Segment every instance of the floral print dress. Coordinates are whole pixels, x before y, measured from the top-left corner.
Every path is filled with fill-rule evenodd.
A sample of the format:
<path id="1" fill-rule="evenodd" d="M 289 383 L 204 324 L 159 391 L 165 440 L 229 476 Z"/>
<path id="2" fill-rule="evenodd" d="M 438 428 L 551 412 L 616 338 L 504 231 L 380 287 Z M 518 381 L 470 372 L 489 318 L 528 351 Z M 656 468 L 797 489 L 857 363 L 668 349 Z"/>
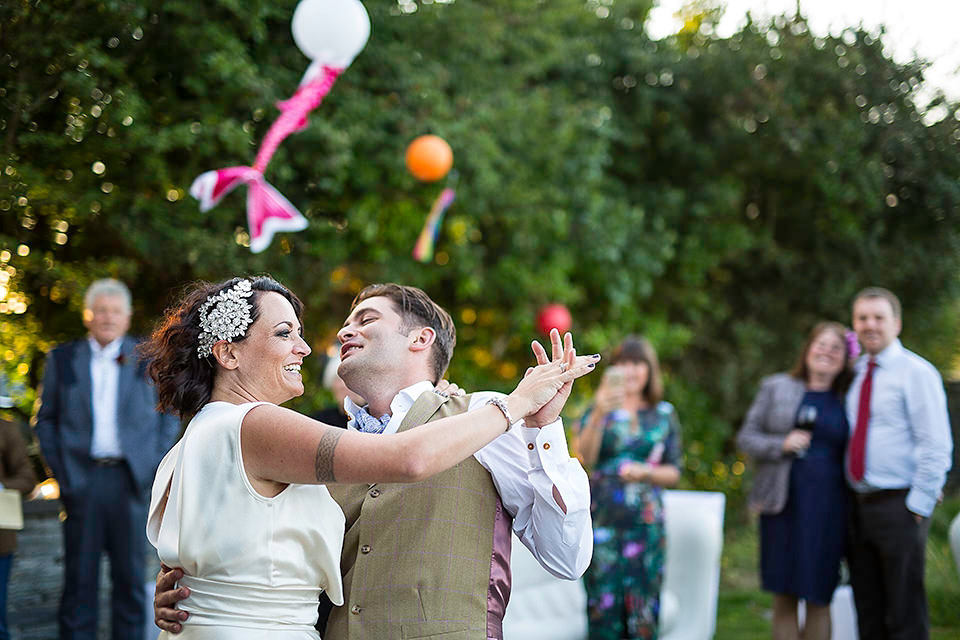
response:
<path id="1" fill-rule="evenodd" d="M 623 482 L 618 475 L 621 465 L 628 462 L 681 465 L 679 425 L 673 405 L 661 401 L 657 406 L 632 413 L 624 410 L 611 411 L 605 418 L 604 432 L 597 460 L 591 474 L 591 507 L 594 531 L 594 550 L 592 562 L 583 579 L 588 596 L 589 640 L 655 639 L 657 635 L 659 600 L 665 557 L 665 535 L 661 489 L 650 484 Z M 585 426 L 590 417 L 592 408 L 581 418 L 580 429 Z"/>

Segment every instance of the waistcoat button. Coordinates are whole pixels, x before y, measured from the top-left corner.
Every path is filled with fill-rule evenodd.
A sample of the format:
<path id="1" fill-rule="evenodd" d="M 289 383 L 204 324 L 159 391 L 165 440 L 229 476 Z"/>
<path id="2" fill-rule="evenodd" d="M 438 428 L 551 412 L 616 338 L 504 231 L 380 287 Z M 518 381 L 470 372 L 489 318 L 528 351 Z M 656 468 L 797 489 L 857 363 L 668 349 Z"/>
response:
<path id="1" fill-rule="evenodd" d="M 369 495 L 373 498 L 379 497 L 381 495 L 381 491 L 379 489 L 373 488 L 375 489 L 370 490 Z"/>
<path id="2" fill-rule="evenodd" d="M 351 613 L 358 616 L 361 611 L 361 607 L 357 605 L 353 605 L 351 609 Z"/>
<path id="3" fill-rule="evenodd" d="M 372 550 L 370 545 L 365 544 L 360 547 L 360 549 L 361 553 L 366 554 L 370 553 L 371 549 Z"/>

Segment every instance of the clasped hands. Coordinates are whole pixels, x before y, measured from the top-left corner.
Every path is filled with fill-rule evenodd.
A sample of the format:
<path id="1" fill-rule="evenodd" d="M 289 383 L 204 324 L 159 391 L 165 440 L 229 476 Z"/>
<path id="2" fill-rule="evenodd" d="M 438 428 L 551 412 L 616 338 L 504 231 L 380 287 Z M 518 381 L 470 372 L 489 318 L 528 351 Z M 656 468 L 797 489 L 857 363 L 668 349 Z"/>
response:
<path id="1" fill-rule="evenodd" d="M 522 396 L 536 406 L 541 405 L 535 412 L 524 416 L 524 426 L 531 428 L 540 428 L 556 422 L 571 392 L 574 379 L 590 372 L 600 358 L 599 354 L 577 357 L 572 335 L 569 331 L 561 338 L 558 330 L 552 328 L 550 335 L 552 357 L 548 357 L 545 348 L 536 339 L 530 344 L 537 362 L 537 367 L 528 367 L 523 379 L 511 397 Z M 443 396 L 457 396 L 464 395 L 464 391 L 455 383 L 442 379 L 436 386 L 435 391 Z M 535 371 L 539 379 L 549 376 L 555 380 L 556 388 L 546 387 L 533 392 L 533 387 L 537 384 L 531 376 Z M 560 365 L 557 369 L 547 365 Z"/>
<path id="2" fill-rule="evenodd" d="M 653 467 L 650 463 L 633 461 L 626 461 L 621 464 L 618 469 L 619 478 L 625 482 L 650 482 L 652 478 Z"/>
<path id="3" fill-rule="evenodd" d="M 573 338 L 570 332 L 565 333 L 562 340 L 559 332 L 556 328 L 550 330 L 550 337 L 552 357 L 548 358 L 545 348 L 536 340 L 532 341 L 531 346 L 538 365 L 559 364 L 562 371 L 571 370 L 582 358 L 578 360 L 573 343 Z M 573 380 L 571 379 L 561 385 L 554 396 L 535 413 L 524 418 L 524 426 L 532 428 L 538 428 L 546 426 L 556 421 L 572 390 Z M 525 374 L 525 378 L 533 372 L 535 368 L 529 367 Z M 595 363 L 599 356 L 588 356 Z"/>

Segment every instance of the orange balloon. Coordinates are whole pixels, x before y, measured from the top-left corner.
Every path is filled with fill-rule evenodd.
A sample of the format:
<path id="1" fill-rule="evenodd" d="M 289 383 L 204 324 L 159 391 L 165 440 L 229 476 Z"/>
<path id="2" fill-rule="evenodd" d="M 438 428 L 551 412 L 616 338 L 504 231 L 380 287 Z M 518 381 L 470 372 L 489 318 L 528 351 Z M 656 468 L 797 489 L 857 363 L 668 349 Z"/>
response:
<path id="1" fill-rule="evenodd" d="M 449 144 L 443 139 L 435 135 L 421 135 L 411 142 L 407 149 L 405 158 L 407 167 L 413 176 L 422 181 L 435 181 L 444 177 L 452 167 L 453 161 L 453 153 Z"/>

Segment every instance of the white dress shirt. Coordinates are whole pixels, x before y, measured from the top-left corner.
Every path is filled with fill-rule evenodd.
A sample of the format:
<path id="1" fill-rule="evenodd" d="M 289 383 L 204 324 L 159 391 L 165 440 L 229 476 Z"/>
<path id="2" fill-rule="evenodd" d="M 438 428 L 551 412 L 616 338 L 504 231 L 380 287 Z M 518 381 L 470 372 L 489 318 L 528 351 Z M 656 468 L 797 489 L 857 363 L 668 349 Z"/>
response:
<path id="1" fill-rule="evenodd" d="M 117 421 L 117 408 L 120 365 L 117 360 L 120 354 L 123 338 L 119 338 L 102 347 L 95 339 L 89 338 L 91 353 L 90 369 L 92 390 L 93 429 L 90 454 L 94 458 L 105 458 L 122 457 L 122 451 L 119 440 Z"/>
<path id="2" fill-rule="evenodd" d="M 513 530 L 544 568 L 557 577 L 571 580 L 579 578 L 590 564 L 593 547 L 589 478 L 579 462 L 569 454 L 561 419 L 542 428 L 526 428 L 521 421 L 515 422 L 511 429 L 475 453 L 474 457 L 491 475 L 504 507 L 513 518 Z M 434 387 L 429 381 L 423 381 L 401 390 L 390 403 L 391 418 L 383 433 L 395 434 L 406 415 L 420 394 L 433 391 Z M 468 412 L 483 406 L 492 398 L 505 396 L 494 392 L 476 392 L 471 395 Z M 360 408 L 348 396 L 343 404 L 350 418 L 347 428 L 356 429 L 354 415 Z M 566 507 L 566 514 L 558 505 L 553 494 L 555 486 Z"/>
<path id="3" fill-rule="evenodd" d="M 848 479 L 855 491 L 866 492 L 881 489 L 910 488 L 905 503 L 910 511 L 925 517 L 930 516 L 938 500 L 952 462 L 952 439 L 943 384 L 939 373 L 928 361 L 904 348 L 896 338 L 889 346 L 875 356 L 877 365 L 874 370 L 870 400 L 870 413 L 865 450 L 865 475 L 860 483 Z M 855 378 L 846 396 L 846 409 L 852 435 L 856 425 L 861 386 L 866 373 L 869 356 L 864 354 L 855 365 Z"/>

